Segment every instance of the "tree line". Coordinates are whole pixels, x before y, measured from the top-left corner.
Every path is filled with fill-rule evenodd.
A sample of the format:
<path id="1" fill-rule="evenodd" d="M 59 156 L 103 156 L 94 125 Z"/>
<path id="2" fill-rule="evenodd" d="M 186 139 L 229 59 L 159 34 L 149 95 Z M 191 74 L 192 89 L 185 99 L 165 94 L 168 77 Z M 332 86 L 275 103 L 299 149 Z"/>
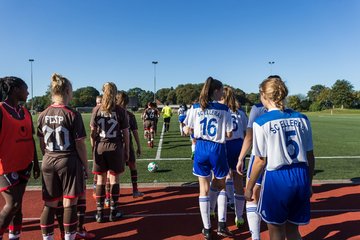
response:
<path id="1" fill-rule="evenodd" d="M 360 91 L 355 91 L 353 86 L 348 80 L 338 80 L 330 87 L 318 84 L 311 87 L 306 96 L 301 94 L 288 96 L 287 103 L 288 107 L 298 111 L 319 111 L 332 108 L 345 108 L 360 109 Z M 179 84 L 176 88 L 165 88 L 159 89 L 156 93 L 156 99 L 163 103 L 167 102 L 171 104 L 191 104 L 197 100 L 200 94 L 203 84 L 188 84 Z M 93 87 L 89 86 L 77 89 L 73 93 L 73 98 L 70 104 L 73 107 L 90 107 L 95 106 L 96 96 L 100 95 L 99 91 Z M 137 98 L 139 104 L 135 108 L 143 107 L 149 102 L 153 101 L 155 94 L 151 91 L 147 91 L 135 86 L 127 91 L 128 96 Z M 237 99 L 242 106 L 251 106 L 259 102 L 259 93 L 246 93 L 242 90 L 238 88 L 234 88 L 235 95 Z M 51 104 L 49 89 L 44 96 L 32 98 L 25 104 L 30 108 L 33 102 L 34 110 L 41 111 Z"/>

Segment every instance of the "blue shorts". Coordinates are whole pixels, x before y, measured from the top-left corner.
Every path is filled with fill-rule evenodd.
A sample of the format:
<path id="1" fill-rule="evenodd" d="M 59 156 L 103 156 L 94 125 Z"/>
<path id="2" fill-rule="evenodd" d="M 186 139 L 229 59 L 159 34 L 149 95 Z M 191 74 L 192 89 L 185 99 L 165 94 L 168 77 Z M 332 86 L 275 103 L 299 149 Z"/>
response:
<path id="1" fill-rule="evenodd" d="M 183 123 L 186 117 L 186 115 L 182 115 L 180 116 L 179 117 L 179 122 L 182 123 Z"/>
<path id="2" fill-rule="evenodd" d="M 236 166 L 238 162 L 238 157 L 239 157 L 243 142 L 243 139 L 239 138 L 237 139 L 231 140 L 226 142 L 227 156 L 228 164 L 230 169 L 235 170 L 236 170 Z"/>
<path id="3" fill-rule="evenodd" d="M 204 140 L 198 139 L 196 141 L 196 150 L 194 156 L 193 170 L 193 174 L 200 177 L 207 177 L 211 175 L 211 171 L 213 171 L 214 175 L 217 179 L 221 179 L 226 177 L 229 171 L 229 169 L 226 157 L 226 146 L 227 145 Z"/>
<path id="4" fill-rule="evenodd" d="M 247 179 L 250 179 L 250 175 L 251 175 L 252 168 L 255 158 L 255 156 L 253 155 L 251 155 L 250 158 L 247 171 Z M 261 185 L 263 178 L 263 173 L 261 173 L 256 182 L 256 185 Z"/>
<path id="5" fill-rule="evenodd" d="M 310 187 L 308 166 L 304 163 L 299 163 L 295 164 L 284 166 L 277 170 L 271 171 L 266 171 L 264 177 L 258 208 L 258 212 L 264 221 L 271 224 L 283 224 L 288 221 L 296 225 L 304 225 L 309 223 L 310 219 Z"/>

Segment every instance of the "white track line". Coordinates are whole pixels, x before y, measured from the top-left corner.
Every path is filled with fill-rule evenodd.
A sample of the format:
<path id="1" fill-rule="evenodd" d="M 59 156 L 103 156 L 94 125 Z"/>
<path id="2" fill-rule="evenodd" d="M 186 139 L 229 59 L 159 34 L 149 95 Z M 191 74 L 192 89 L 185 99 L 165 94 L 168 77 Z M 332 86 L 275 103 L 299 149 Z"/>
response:
<path id="1" fill-rule="evenodd" d="M 165 130 L 165 126 L 163 123 L 163 125 L 160 137 L 158 146 L 156 155 L 155 160 L 160 160 L 161 153 L 163 141 L 163 137 Z"/>
<path id="2" fill-rule="evenodd" d="M 129 218 L 148 217 L 166 217 L 185 216 L 197 216 L 201 214 L 199 213 L 161 213 L 157 214 L 130 214 L 122 216 L 125 218 Z M 356 212 L 360 212 L 360 209 L 325 209 L 323 210 L 311 210 L 311 213 L 328 213 L 326 212 L 337 213 Z M 38 221 L 41 219 L 39 218 L 23 218 L 23 221 Z M 85 216 L 86 219 L 94 219 L 94 216 Z M 234 212 L 229 212 L 226 214 L 233 215 L 234 215 Z M 108 216 L 104 216 L 105 218 Z"/>

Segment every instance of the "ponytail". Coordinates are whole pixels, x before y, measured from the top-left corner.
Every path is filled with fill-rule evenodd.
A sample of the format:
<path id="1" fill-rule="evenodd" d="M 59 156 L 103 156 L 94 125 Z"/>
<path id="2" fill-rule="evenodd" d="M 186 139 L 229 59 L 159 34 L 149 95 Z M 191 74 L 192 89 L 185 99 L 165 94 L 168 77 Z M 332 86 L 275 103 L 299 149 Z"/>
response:
<path id="1" fill-rule="evenodd" d="M 206 109 L 208 105 L 208 104 L 211 100 L 211 98 L 213 94 L 216 89 L 220 89 L 223 85 L 220 81 L 211 77 L 208 77 L 204 84 L 199 97 L 199 102 L 202 110 Z"/>

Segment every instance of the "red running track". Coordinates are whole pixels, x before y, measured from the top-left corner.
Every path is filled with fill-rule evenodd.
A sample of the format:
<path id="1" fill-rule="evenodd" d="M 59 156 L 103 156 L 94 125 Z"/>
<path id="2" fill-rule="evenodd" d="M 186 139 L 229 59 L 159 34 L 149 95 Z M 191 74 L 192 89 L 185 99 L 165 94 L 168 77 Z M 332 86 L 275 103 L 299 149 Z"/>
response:
<path id="1" fill-rule="evenodd" d="M 98 239 L 115 240 L 119 239 L 140 240 L 147 239 L 151 240 L 164 239 L 182 240 L 187 239 L 203 239 L 201 234 L 202 224 L 198 206 L 198 187 L 148 187 L 139 189 L 145 193 L 145 198 L 132 199 L 131 188 L 121 188 L 121 209 L 126 216 L 117 222 L 94 223 L 95 203 L 91 196 L 91 190 L 87 190 L 87 221 L 85 225 L 88 231 L 95 233 Z M 324 184 L 314 186 L 314 194 L 312 198 L 312 218 L 310 224 L 300 228 L 303 239 L 314 240 L 326 239 L 331 240 L 360 239 L 360 185 L 352 184 Z M 32 190 L 26 192 L 24 197 L 23 212 L 24 218 L 22 239 L 29 240 L 37 240 L 42 239 L 39 224 L 39 218 L 42 208 L 41 191 Z M 228 213 L 228 226 L 236 235 L 235 239 L 250 239 L 250 234 L 246 224 L 239 230 L 234 225 L 234 213 Z M 265 224 L 262 224 L 262 239 L 269 239 Z M 0 206 L 4 205 L 4 199 L 0 199 Z M 56 228 L 55 235 L 60 234 Z M 217 226 L 217 222 L 213 222 L 213 226 Z M 8 239 L 6 233 L 3 239 Z"/>

